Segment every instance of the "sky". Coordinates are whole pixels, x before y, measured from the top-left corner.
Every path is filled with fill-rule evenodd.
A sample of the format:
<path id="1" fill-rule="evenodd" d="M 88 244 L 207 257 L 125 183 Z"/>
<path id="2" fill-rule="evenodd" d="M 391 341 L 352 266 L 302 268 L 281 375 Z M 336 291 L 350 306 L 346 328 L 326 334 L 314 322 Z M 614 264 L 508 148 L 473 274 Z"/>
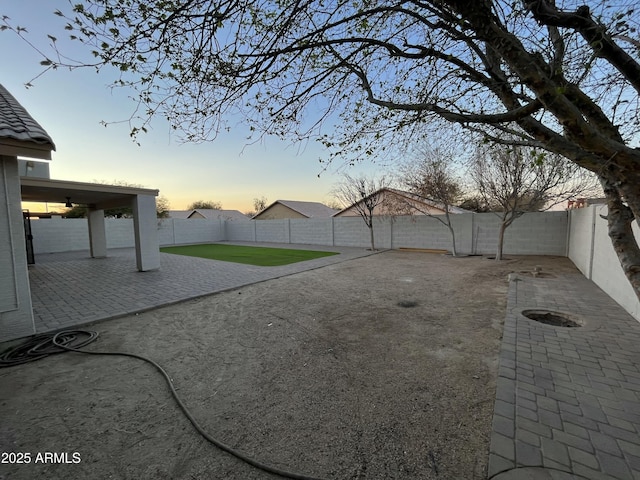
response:
<path id="1" fill-rule="evenodd" d="M 126 120 L 134 110 L 135 104 L 125 91 L 108 87 L 117 76 L 107 71 L 97 73 L 92 69 L 50 71 L 32 82 L 34 86 L 28 89 L 24 86 L 42 71 L 40 64 L 42 57 L 12 32 L 3 30 L 0 34 L 0 82 L 27 110 L 50 135 L 56 146 L 50 166 L 51 178 L 70 181 L 110 183 L 125 182 L 159 190 L 160 195 L 167 198 L 173 210 L 185 210 L 190 203 L 200 200 L 221 202 L 223 209 L 236 209 L 244 212 L 253 210 L 253 198 L 266 197 L 269 204 L 277 199 L 326 202 L 332 199 L 331 190 L 346 171 L 337 164 L 324 171 L 319 159 L 329 160 L 329 153 L 314 141 L 304 145 L 293 144 L 274 137 L 267 137 L 257 144 L 247 145 L 248 130 L 239 118 L 228 118 L 229 125 L 237 125 L 228 132 L 221 132 L 213 142 L 198 144 L 185 144 L 170 132 L 168 125 L 160 118 L 152 122 L 150 132 L 139 137 L 140 147 L 130 138 L 128 123 L 115 123 L 105 127 L 100 123 Z M 47 34 L 52 34 L 61 40 L 66 36 L 63 20 L 52 13 L 57 9 L 69 11 L 69 2 L 62 0 L 0 0 L 0 16 L 9 16 L 12 24 L 27 28 L 29 40 L 37 46 L 48 46 Z M 385 173 L 377 166 L 367 162 L 345 170 L 352 175 L 375 175 Z M 48 204 L 44 207 L 50 211 L 63 208 L 62 204 Z M 42 206 L 26 205 L 39 210 Z"/>

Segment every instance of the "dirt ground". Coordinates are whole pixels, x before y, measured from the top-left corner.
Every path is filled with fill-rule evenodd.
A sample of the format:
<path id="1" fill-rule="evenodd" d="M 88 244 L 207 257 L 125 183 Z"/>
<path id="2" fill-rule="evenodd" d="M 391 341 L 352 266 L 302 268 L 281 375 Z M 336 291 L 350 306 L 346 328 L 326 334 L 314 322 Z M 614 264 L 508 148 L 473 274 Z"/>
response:
<path id="1" fill-rule="evenodd" d="M 496 379 L 498 354 L 510 272 L 529 272 L 538 264 L 545 275 L 577 271 L 565 257 L 516 257 L 499 263 L 480 257 L 455 258 L 433 254 L 391 251 L 91 326 L 101 337 L 87 349 L 125 351 L 151 357 L 169 372 L 181 397 L 207 431 L 230 446 L 272 466 L 327 479 L 485 479 Z M 131 358 L 66 353 L 28 364 L 0 370 L 0 452 L 31 453 L 30 464 L 5 463 L 11 459 L 3 454 L 0 465 L 0 479 L 280 479 L 248 465 L 208 444 L 179 411 L 159 374 L 149 365 Z M 66 463 L 44 463 L 35 459 L 45 452 L 66 453 Z"/>

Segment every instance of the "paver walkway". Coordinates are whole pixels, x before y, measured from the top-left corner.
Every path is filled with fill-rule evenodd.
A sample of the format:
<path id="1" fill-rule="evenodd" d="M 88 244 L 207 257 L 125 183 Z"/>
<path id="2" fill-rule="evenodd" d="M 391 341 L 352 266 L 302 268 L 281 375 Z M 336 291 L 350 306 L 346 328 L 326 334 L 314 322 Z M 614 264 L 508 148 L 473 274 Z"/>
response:
<path id="1" fill-rule="evenodd" d="M 640 479 L 640 324 L 594 284 L 577 273 L 556 278 L 536 278 L 520 275 L 511 277 L 508 305 L 500 356 L 500 363 L 490 451 L 489 476 L 495 480 L 554 479 L 582 478 L 593 479 Z M 576 316 L 584 321 L 584 327 L 571 328 L 550 326 L 525 318 L 521 313 L 527 309 L 546 309 Z M 515 467 L 544 467 L 548 468 L 522 468 L 499 474 Z"/>
<path id="2" fill-rule="evenodd" d="M 259 244 L 266 246 L 340 252 L 340 254 L 277 267 L 263 267 L 170 254 L 160 253 L 161 269 L 142 273 L 136 270 L 135 253 L 133 248 L 110 249 L 107 258 L 91 259 L 88 251 L 37 255 L 35 265 L 29 267 L 29 273 L 35 322 L 38 333 L 56 330 L 99 320 L 121 316 L 201 296 L 361 257 L 373 253 L 363 248 L 327 247 L 304 245 Z"/>

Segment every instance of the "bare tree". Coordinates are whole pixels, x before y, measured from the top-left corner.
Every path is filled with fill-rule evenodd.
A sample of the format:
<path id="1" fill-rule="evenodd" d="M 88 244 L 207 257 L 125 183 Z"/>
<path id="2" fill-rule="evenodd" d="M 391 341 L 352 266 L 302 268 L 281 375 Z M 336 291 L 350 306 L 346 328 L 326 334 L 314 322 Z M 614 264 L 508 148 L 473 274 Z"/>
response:
<path id="1" fill-rule="evenodd" d="M 563 156 L 598 175 L 607 199 L 609 236 L 625 273 L 640 299 L 640 249 L 632 230 L 632 221 L 640 216 L 640 151 L 636 137 L 640 120 L 640 53 L 635 35 L 640 16 L 635 0 L 566 0 L 559 2 L 552 0 L 437 0 L 390 2 L 319 1 L 295 2 L 236 0 L 177 2 L 161 0 L 128 0 L 124 9 L 121 0 L 75 0 L 72 13 L 57 12 L 67 23 L 68 33 L 88 47 L 89 59 L 76 63 L 67 61 L 55 34 L 47 39 L 55 48 L 41 60 L 46 69 L 64 66 L 114 67 L 120 76 L 113 83 L 138 90 L 137 109 L 132 116 L 132 135 L 144 130 L 149 118 L 159 114 L 192 141 L 214 139 L 229 112 L 242 111 L 255 130 L 299 139 L 318 138 L 331 152 L 351 158 L 361 155 L 377 155 L 390 144 L 390 136 L 414 134 L 436 116 L 486 138 L 542 149 Z M 4 19 L 2 27 L 24 37 L 26 31 Z M 336 117 L 345 120 L 336 126 Z"/>
<path id="2" fill-rule="evenodd" d="M 479 148 L 471 166 L 471 176 L 486 205 L 493 205 L 494 210 L 501 220 L 498 237 L 496 260 L 502 260 L 505 230 L 518 218 L 527 212 L 545 210 L 573 198 L 596 193 L 599 189 L 597 177 L 559 155 L 542 153 L 534 150 L 517 147 L 498 146 L 491 148 Z"/>
<path id="3" fill-rule="evenodd" d="M 245 215 L 251 218 L 259 213 L 267 207 L 268 199 L 264 196 L 259 197 L 261 198 L 255 197 L 253 200 L 253 210 L 249 211 L 246 212 Z"/>
<path id="4" fill-rule="evenodd" d="M 455 233 L 451 219 L 452 211 L 462 198 L 463 194 L 462 182 L 453 164 L 446 153 L 438 149 L 422 148 L 415 159 L 402 166 L 400 173 L 400 181 L 411 193 L 428 202 L 433 202 L 433 208 L 420 201 L 407 200 L 402 202 L 401 208 L 410 214 L 417 212 L 423 214 L 428 215 L 437 220 L 448 229 L 451 237 L 451 250 L 453 256 L 457 256 L 455 240 Z"/>
<path id="5" fill-rule="evenodd" d="M 374 231 L 374 220 L 377 215 L 383 212 L 385 193 L 384 189 L 388 187 L 389 183 L 385 177 L 381 177 L 377 179 L 365 176 L 353 177 L 345 173 L 343 180 L 334 188 L 333 195 L 345 208 L 350 208 L 363 220 L 370 232 L 370 238 L 371 250 L 375 252 Z"/>
<path id="6" fill-rule="evenodd" d="M 170 203 L 167 197 L 163 195 L 161 195 L 156 198 L 156 208 L 157 218 L 169 218 L 169 212 L 171 208 Z"/>

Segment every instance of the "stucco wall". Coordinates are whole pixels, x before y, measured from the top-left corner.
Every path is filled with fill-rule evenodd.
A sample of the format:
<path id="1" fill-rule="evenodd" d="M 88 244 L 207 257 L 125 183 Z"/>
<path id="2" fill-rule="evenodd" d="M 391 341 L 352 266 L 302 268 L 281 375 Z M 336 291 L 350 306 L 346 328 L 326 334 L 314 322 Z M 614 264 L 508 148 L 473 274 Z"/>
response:
<path id="1" fill-rule="evenodd" d="M 607 208 L 603 205 L 595 205 L 590 207 L 571 211 L 570 228 L 569 252 L 568 256 L 586 277 L 590 279 L 638 320 L 640 320 L 640 303 L 624 273 L 608 236 L 607 221 L 601 216 L 606 216 Z M 636 238 L 640 238 L 640 231 L 636 221 L 633 225 Z"/>

